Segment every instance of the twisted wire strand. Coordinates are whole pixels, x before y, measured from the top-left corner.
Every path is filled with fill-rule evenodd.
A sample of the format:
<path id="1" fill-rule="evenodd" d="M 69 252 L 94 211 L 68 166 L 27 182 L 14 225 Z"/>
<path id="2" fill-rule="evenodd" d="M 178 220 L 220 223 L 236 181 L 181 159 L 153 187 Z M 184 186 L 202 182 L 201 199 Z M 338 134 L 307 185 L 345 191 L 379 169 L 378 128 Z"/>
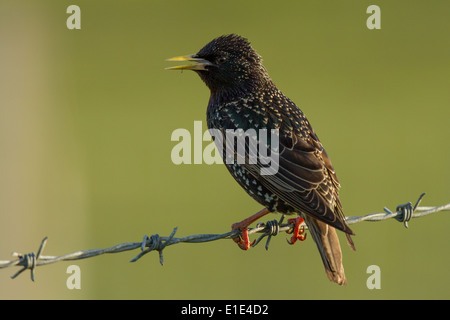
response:
<path id="1" fill-rule="evenodd" d="M 0 260 L 0 268 L 6 268 L 14 266 L 21 266 L 23 267 L 10 278 L 15 278 L 25 270 L 30 269 L 32 282 L 34 280 L 35 270 L 37 266 L 45 265 L 61 261 L 68 261 L 84 259 L 108 253 L 116 253 L 133 250 L 140 248 L 141 252 L 133 258 L 130 262 L 134 262 L 138 260 L 146 254 L 152 251 L 158 251 L 159 255 L 159 261 L 163 266 L 163 249 L 168 246 L 180 243 L 200 243 L 214 241 L 221 239 L 231 239 L 240 236 L 240 230 L 233 230 L 229 232 L 221 234 L 203 234 L 191 235 L 178 238 L 174 236 L 177 231 L 176 226 L 168 237 L 160 236 L 157 234 L 150 236 L 145 235 L 142 242 L 131 242 L 123 243 L 104 249 L 97 249 L 83 250 L 59 256 L 45 256 L 41 254 L 47 242 L 47 236 L 42 241 L 37 254 L 32 253 L 24 254 L 13 252 L 13 256 L 18 258 L 12 261 L 6 260 Z M 393 218 L 400 222 L 404 223 L 405 227 L 408 227 L 407 222 L 414 218 L 422 217 L 431 214 L 442 211 L 450 211 L 450 203 L 441 206 L 433 207 L 420 207 L 418 206 L 424 195 L 423 193 L 419 198 L 413 207 L 410 201 L 406 204 L 397 206 L 397 210 L 393 212 L 384 207 L 385 213 L 373 213 L 362 216 L 350 216 L 345 220 L 349 224 L 353 224 L 365 221 L 376 222 Z M 253 228 L 248 229 L 248 234 L 259 233 L 263 234 L 254 242 L 252 246 L 256 246 L 263 238 L 267 237 L 265 248 L 267 251 L 272 236 L 275 236 L 281 232 L 288 232 L 292 231 L 294 227 L 294 223 L 283 223 L 284 214 L 279 221 L 273 220 L 263 223 L 259 223 Z"/>

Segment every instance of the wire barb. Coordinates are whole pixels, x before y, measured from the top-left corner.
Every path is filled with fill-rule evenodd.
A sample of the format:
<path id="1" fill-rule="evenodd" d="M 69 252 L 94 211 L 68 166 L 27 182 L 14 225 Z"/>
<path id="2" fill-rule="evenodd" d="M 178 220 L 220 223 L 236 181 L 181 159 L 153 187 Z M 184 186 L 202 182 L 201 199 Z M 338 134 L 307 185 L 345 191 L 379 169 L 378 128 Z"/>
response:
<path id="1" fill-rule="evenodd" d="M 151 238 L 144 234 L 143 240 L 141 246 L 141 252 L 136 256 L 132 259 L 131 258 L 130 262 L 134 262 L 136 261 L 146 254 L 154 250 L 158 251 L 159 253 L 159 260 L 161 265 L 163 265 L 164 264 L 162 251 L 170 243 L 174 236 L 177 230 L 177 227 L 175 227 L 169 237 L 163 242 L 159 234 L 152 235 Z M 144 248 L 149 247 L 146 249 Z"/>
<path id="2" fill-rule="evenodd" d="M 269 248 L 270 241 L 272 236 L 276 236 L 279 232 L 280 230 L 280 226 L 282 223 L 284 219 L 284 214 L 282 214 L 280 220 L 271 220 L 266 222 L 266 223 L 262 222 L 258 223 L 256 227 L 260 227 L 264 228 L 264 231 L 262 235 L 258 237 L 256 241 L 252 244 L 252 247 L 255 247 L 263 238 L 267 236 L 268 237 L 266 241 L 265 248 L 267 251 Z"/>
<path id="3" fill-rule="evenodd" d="M 231 239 L 239 236 L 240 230 L 234 230 L 221 234 L 199 234 L 176 238 L 175 234 L 178 228 L 174 228 L 169 237 L 164 237 L 157 234 L 150 236 L 145 235 L 140 242 L 123 243 L 104 249 L 84 250 L 71 253 L 60 256 L 43 256 L 42 253 L 47 241 L 47 236 L 43 239 L 36 255 L 32 253 L 27 254 L 13 253 L 18 259 L 10 261 L 4 261 L 0 260 L 0 268 L 5 268 L 15 266 L 21 266 L 23 267 L 10 278 L 15 278 L 27 269 L 31 269 L 31 278 L 34 282 L 35 268 L 39 266 L 62 261 L 70 261 L 88 258 L 108 253 L 115 253 L 139 249 L 141 252 L 130 261 L 135 262 L 150 251 L 158 251 L 160 264 L 163 265 L 163 251 L 167 246 L 180 243 L 200 243 L 214 241 L 221 239 Z M 418 207 L 425 193 L 420 195 L 413 208 L 411 202 L 397 206 L 396 212 L 392 212 L 385 207 L 385 213 L 374 213 L 363 216 L 349 216 L 346 220 L 349 225 L 363 221 L 379 221 L 394 218 L 403 223 L 407 227 L 407 223 L 412 218 L 420 217 L 441 211 L 450 211 L 450 203 L 441 206 L 431 207 Z M 263 223 L 259 223 L 253 228 L 248 229 L 249 235 L 255 233 L 262 233 L 253 245 L 255 246 L 264 238 L 268 236 L 265 247 L 267 251 L 271 238 L 282 232 L 294 230 L 294 223 L 282 223 L 285 215 L 282 215 L 280 221 L 274 220 Z"/>
<path id="4" fill-rule="evenodd" d="M 38 253 L 36 255 L 34 252 L 26 254 L 22 254 L 15 252 L 11 254 L 19 258 L 19 260 L 17 264 L 22 266 L 24 267 L 15 273 L 15 274 L 11 276 L 11 280 L 15 278 L 27 269 L 31 269 L 31 279 L 34 283 L 35 276 L 36 261 L 39 259 L 42 252 L 46 244 L 48 237 L 45 237 L 41 242 L 40 246 L 38 250 Z"/>
<path id="5" fill-rule="evenodd" d="M 413 208 L 411 201 L 405 204 L 397 206 L 396 210 L 397 214 L 395 218 L 397 221 L 402 222 L 407 229 L 408 227 L 408 222 L 412 217 L 416 209 L 425 195 L 425 193 L 422 193 L 414 206 Z"/>

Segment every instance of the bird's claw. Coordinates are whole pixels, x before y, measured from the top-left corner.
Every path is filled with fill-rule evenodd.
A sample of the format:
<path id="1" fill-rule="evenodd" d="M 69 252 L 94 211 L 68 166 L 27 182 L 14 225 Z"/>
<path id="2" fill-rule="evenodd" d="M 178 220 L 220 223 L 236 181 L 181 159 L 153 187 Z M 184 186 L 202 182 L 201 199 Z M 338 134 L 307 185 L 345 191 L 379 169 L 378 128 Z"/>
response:
<path id="1" fill-rule="evenodd" d="M 298 240 L 303 241 L 306 239 L 306 235 L 304 225 L 304 219 L 299 216 L 296 218 L 288 219 L 288 223 L 293 223 L 295 224 L 294 228 L 292 232 L 286 232 L 290 234 L 292 233 L 293 234 L 290 240 L 288 239 L 287 238 L 287 242 L 292 245 L 293 244 Z"/>
<path id="2" fill-rule="evenodd" d="M 241 235 L 239 237 L 233 238 L 233 241 L 237 243 L 239 247 L 243 250 L 247 250 L 254 244 L 256 240 L 255 240 L 251 243 L 250 244 L 249 238 L 248 231 L 247 227 L 243 227 L 238 224 L 240 223 L 236 223 L 232 225 L 232 230 L 239 230 L 241 231 Z"/>

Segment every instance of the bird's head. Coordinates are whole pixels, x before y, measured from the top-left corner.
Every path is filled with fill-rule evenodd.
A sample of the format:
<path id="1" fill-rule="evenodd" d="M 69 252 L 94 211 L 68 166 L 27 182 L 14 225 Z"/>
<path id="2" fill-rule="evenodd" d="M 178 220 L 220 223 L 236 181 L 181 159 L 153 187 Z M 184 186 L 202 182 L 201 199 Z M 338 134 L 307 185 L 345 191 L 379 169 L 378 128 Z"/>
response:
<path id="1" fill-rule="evenodd" d="M 235 34 L 231 34 L 218 37 L 207 44 L 196 54 L 172 58 L 167 61 L 189 61 L 194 63 L 188 65 L 184 65 L 166 68 L 170 70 L 195 70 L 210 89 L 212 93 L 223 91 L 235 91 L 250 90 L 254 87 L 259 87 L 266 84 L 270 79 L 268 74 L 262 63 L 262 59 L 251 46 L 249 41 L 245 38 Z"/>

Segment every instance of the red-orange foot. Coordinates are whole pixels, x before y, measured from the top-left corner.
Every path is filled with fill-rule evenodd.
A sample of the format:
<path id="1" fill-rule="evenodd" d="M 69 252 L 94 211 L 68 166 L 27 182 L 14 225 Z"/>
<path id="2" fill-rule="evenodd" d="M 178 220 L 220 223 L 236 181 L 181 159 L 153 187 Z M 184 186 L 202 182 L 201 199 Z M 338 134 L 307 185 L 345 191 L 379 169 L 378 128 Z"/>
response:
<path id="1" fill-rule="evenodd" d="M 293 235 L 290 240 L 287 240 L 288 243 L 292 245 L 293 244 L 298 240 L 303 241 L 306 239 L 306 235 L 304 227 L 304 219 L 299 216 L 295 218 L 288 219 L 288 223 L 295 223 L 295 226 L 293 231 L 287 233 L 292 233 Z"/>
<path id="2" fill-rule="evenodd" d="M 243 226 L 242 223 L 236 223 L 231 226 L 232 230 L 239 230 L 241 231 L 241 235 L 239 237 L 233 238 L 233 241 L 237 243 L 239 247 L 243 250 L 247 250 L 254 244 L 256 240 L 251 243 L 250 244 L 247 226 Z"/>
<path id="3" fill-rule="evenodd" d="M 240 222 L 232 224 L 232 230 L 240 230 L 241 232 L 241 236 L 232 239 L 238 244 L 238 246 L 243 250 L 248 250 L 255 241 L 251 243 L 250 243 L 248 235 L 248 226 L 252 223 L 271 212 L 266 208 L 265 208 L 248 218 Z"/>

